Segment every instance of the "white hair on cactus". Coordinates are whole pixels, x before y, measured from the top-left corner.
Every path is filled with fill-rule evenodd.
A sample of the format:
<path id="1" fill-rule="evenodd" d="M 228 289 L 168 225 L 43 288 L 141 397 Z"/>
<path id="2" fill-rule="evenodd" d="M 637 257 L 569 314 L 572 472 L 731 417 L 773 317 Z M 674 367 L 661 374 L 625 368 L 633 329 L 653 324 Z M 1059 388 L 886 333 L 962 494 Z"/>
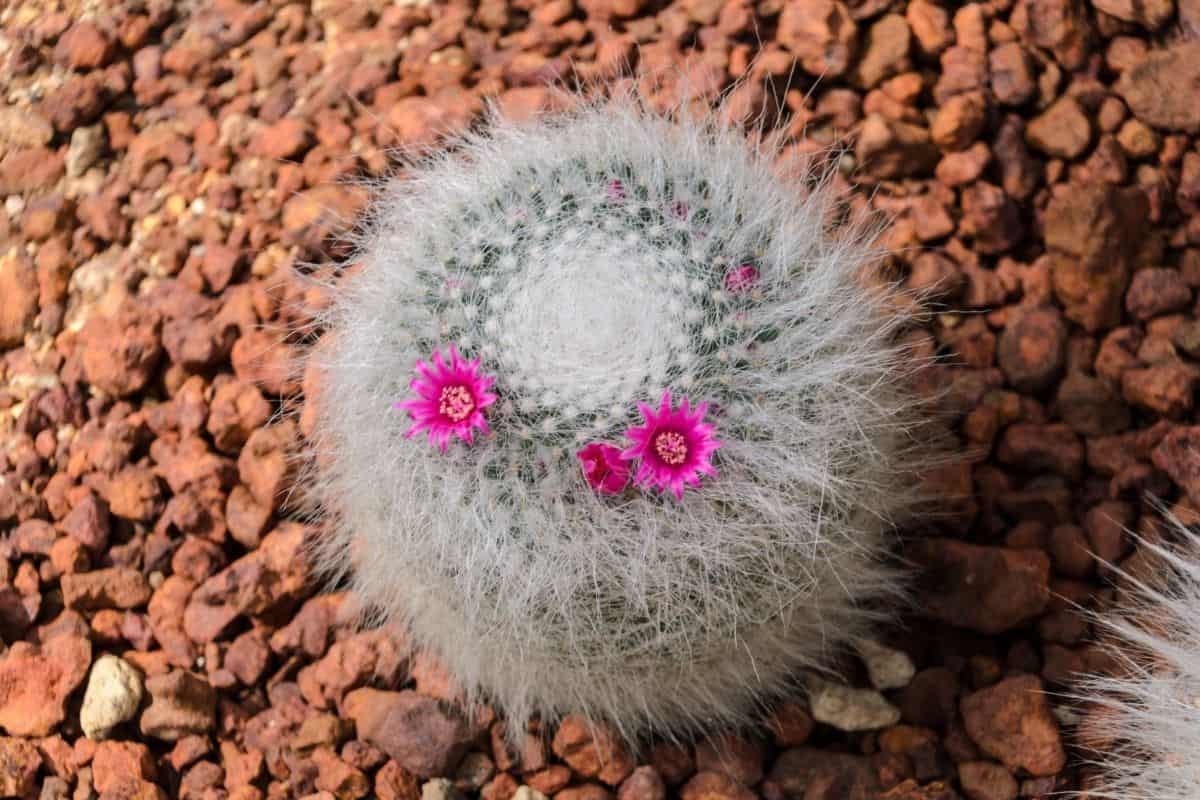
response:
<path id="1" fill-rule="evenodd" d="M 1088 787 L 1088 797 L 1128 800 L 1197 800 L 1200 796 L 1200 536 L 1172 519 L 1173 542 L 1156 543 L 1142 539 L 1139 543 L 1155 573 L 1146 579 L 1121 574 L 1122 598 L 1116 610 L 1092 616 L 1100 632 L 1108 636 L 1106 650 L 1115 665 L 1110 674 L 1093 674 L 1082 678 L 1074 694 L 1094 710 L 1083 730 L 1088 738 L 1105 742 L 1103 748 L 1090 760 L 1100 771 L 1099 784 Z"/>
<path id="2" fill-rule="evenodd" d="M 879 256 L 865 227 L 830 223 L 838 205 L 820 174 L 786 177 L 773 166 L 777 151 L 717 122 L 720 116 L 656 115 L 628 94 L 517 125 L 493 115 L 487 126 L 414 163 L 384 188 L 358 241 L 357 270 L 337 282 L 313 365 L 320 377 L 313 438 L 312 497 L 328 518 L 315 560 L 337 578 L 347 578 L 379 620 L 400 624 L 417 647 L 431 651 L 470 695 L 498 703 L 518 731 L 526 719 L 578 712 L 612 723 L 630 738 L 653 731 L 672 735 L 742 720 L 867 630 L 902 593 L 899 572 L 888 562 L 890 525 L 912 499 L 914 401 L 903 387 L 911 368 L 896 336 L 904 322 L 885 283 L 865 277 Z M 590 485 L 576 453 L 592 442 L 626 448 L 642 403 L 657 404 L 666 389 L 711 425 L 715 475 L 697 472 L 670 492 L 634 487 L 604 493 Z M 444 367 L 495 379 L 462 395 L 415 399 L 411 383 L 422 363 L 452 347 L 464 357 Z M 471 443 L 447 437 L 445 449 L 405 435 L 413 421 L 394 402 L 479 415 Z"/>

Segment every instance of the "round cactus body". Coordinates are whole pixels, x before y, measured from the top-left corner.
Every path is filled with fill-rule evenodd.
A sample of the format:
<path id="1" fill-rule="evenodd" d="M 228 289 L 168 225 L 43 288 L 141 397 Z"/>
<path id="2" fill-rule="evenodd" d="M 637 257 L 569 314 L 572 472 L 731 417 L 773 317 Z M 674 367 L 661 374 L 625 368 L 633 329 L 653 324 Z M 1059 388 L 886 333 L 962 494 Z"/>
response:
<path id="1" fill-rule="evenodd" d="M 1081 728 L 1085 742 L 1098 746 L 1090 761 L 1099 771 L 1087 789 L 1087 796 L 1117 800 L 1194 800 L 1200 796 L 1200 536 L 1172 519 L 1169 542 L 1140 541 L 1140 577 L 1119 572 L 1122 596 L 1117 608 L 1091 617 L 1105 640 L 1111 668 L 1103 674 L 1086 675 L 1076 687 L 1076 696 L 1092 711 Z"/>
<path id="2" fill-rule="evenodd" d="M 631 737 L 650 730 L 673 733 L 742 719 L 864 630 L 899 584 L 886 559 L 889 522 L 911 496 L 907 457 L 913 403 L 901 387 L 904 363 L 886 293 L 862 279 L 875 254 L 862 232 L 831 233 L 829 193 L 778 175 L 768 154 L 710 119 L 664 118 L 627 99 L 588 105 L 523 126 L 496 120 L 449 151 L 416 163 L 383 191 L 360 241 L 357 270 L 339 282 L 318 356 L 315 497 L 329 518 L 320 561 L 346 577 L 379 618 L 401 624 L 416 645 L 432 652 L 471 695 L 495 701 L 515 722 L 577 711 L 610 721 Z"/>

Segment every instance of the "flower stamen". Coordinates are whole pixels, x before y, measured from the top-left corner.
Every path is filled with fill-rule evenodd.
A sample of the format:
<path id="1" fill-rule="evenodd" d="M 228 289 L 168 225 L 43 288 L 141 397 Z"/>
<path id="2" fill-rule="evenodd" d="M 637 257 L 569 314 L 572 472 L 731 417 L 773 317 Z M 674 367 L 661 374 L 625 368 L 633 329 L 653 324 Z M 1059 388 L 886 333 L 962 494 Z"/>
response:
<path id="1" fill-rule="evenodd" d="M 422 431 L 427 431 L 430 443 L 445 452 L 452 436 L 469 444 L 473 443 L 476 431 L 486 434 L 490 431 L 483 410 L 495 403 L 497 396 L 488 390 L 494 385 L 495 377 L 482 374 L 480 358 L 468 361 L 461 356 L 455 346 L 449 347 L 449 360 L 445 359 L 440 351 L 434 351 L 429 361 L 418 361 L 416 367 L 417 376 L 409 384 L 416 397 L 392 404 L 396 408 L 406 410 L 414 423 L 404 435 L 410 438 Z"/>
<path id="2" fill-rule="evenodd" d="M 678 408 L 674 406 L 669 389 L 664 391 L 657 410 L 643 403 L 637 404 L 645 423 L 628 428 L 625 436 L 633 444 L 619 455 L 628 462 L 638 461 L 634 483 L 644 487 L 656 487 L 669 490 L 677 499 L 681 499 L 685 485 L 698 486 L 702 475 L 714 476 L 718 473 L 711 460 L 713 452 L 723 446 L 713 425 L 703 421 L 709 405 L 702 402 L 693 409 L 689 398 L 683 397 Z"/>
<path id="3" fill-rule="evenodd" d="M 670 431 L 660 433 L 655 437 L 654 444 L 655 451 L 664 462 L 671 465 L 679 465 L 686 461 L 688 454 L 688 447 L 685 438 L 679 433 Z"/>
<path id="4" fill-rule="evenodd" d="M 439 413 L 455 422 L 459 422 L 468 417 L 474 410 L 476 405 L 473 397 L 468 388 L 462 385 L 451 385 L 443 388 L 440 394 L 439 403 Z"/>

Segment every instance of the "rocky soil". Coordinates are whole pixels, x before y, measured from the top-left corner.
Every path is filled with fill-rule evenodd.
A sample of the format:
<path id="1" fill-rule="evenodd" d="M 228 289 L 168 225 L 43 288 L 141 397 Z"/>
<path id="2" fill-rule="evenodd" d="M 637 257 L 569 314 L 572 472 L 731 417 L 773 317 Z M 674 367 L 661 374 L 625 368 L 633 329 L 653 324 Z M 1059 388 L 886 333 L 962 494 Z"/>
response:
<path id="1" fill-rule="evenodd" d="M 1199 0 L 992 0 L 959 5 L 923 0 L 216 0 L 15 0 L 0 8 L 0 520 L 0 796 L 43 798 L 329 798 L 642 799 L 921 800 L 1042 798 L 1088 785 L 1070 725 L 1080 712 L 1056 697 L 1076 671 L 1105 662 L 1072 604 L 1101 607 L 1113 598 L 1110 563 L 1139 563 L 1126 528 L 1149 532 L 1155 497 L 1189 520 L 1200 502 L 1200 426 L 1192 426 L 1200 362 L 1200 35 Z M 486 710 L 474 720 L 453 705 L 457 692 L 433 662 L 405 656 L 397 640 L 347 624 L 349 597 L 315 592 L 302 552 L 309 530 L 287 505 L 292 459 L 308 428 L 302 408 L 297 339 L 325 298 L 294 275 L 298 264 L 321 272 L 346 252 L 338 238 L 366 200 L 354 178 L 387 174 L 395 149 L 429 145 L 478 118 L 487 97 L 518 117 L 555 102 L 544 82 L 639 81 L 660 103 L 708 103 L 733 86 L 725 112 L 735 121 L 783 127 L 803 152 L 838 144 L 838 181 L 854 200 L 892 215 L 890 270 L 926 305 L 916 350 L 939 359 L 924 388 L 938 394 L 961 448 L 929 481 L 934 516 L 906 532 L 906 553 L 921 569 L 908 626 L 850 665 L 856 692 L 830 687 L 780 706 L 758 726 L 687 746 L 656 745 L 637 755 L 578 718 L 528 735 L 517 752 L 505 746 L 503 722 Z"/>

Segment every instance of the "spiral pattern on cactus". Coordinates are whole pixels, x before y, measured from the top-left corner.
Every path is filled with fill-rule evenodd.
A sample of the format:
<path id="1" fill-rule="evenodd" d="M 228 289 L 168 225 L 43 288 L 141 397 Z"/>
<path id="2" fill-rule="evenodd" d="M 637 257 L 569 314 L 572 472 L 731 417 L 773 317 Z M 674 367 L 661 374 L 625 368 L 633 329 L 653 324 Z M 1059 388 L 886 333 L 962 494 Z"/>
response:
<path id="1" fill-rule="evenodd" d="M 328 526 L 316 560 L 335 575 L 344 575 L 380 618 L 402 625 L 417 646 L 433 651 L 471 696 L 494 700 L 514 722 L 578 711 L 608 720 L 631 737 L 652 730 L 674 734 L 742 719 L 869 626 L 898 591 L 897 573 L 887 562 L 889 524 L 911 498 L 913 401 L 903 387 L 907 367 L 895 334 L 904 320 L 889 305 L 889 291 L 865 278 L 877 255 L 862 228 L 831 228 L 835 200 L 817 175 L 787 178 L 774 167 L 775 152 L 706 117 L 656 115 L 626 95 L 518 126 L 497 118 L 384 187 L 358 242 L 357 270 L 336 284 L 325 337 L 312 358 L 320 379 L 310 483 Z M 440 385 L 434 355 L 450 365 L 452 347 L 464 372 Z M 466 425 L 484 390 L 495 395 L 474 427 Z"/>

